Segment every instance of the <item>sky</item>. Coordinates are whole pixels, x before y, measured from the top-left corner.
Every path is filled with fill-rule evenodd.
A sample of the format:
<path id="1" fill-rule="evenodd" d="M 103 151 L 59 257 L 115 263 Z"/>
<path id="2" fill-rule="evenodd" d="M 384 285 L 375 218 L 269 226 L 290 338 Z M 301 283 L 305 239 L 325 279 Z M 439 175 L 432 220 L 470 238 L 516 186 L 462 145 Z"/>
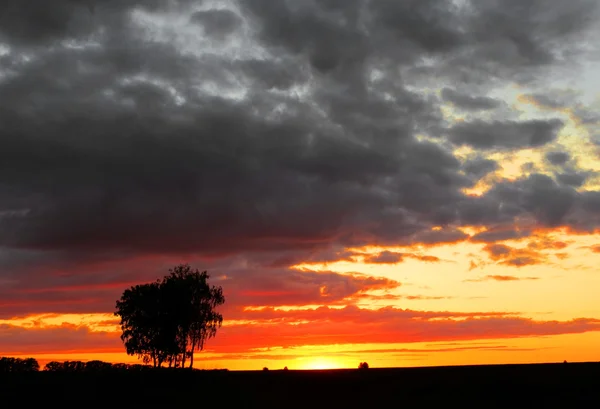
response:
<path id="1" fill-rule="evenodd" d="M 224 287 L 223 327 L 194 363 L 197 368 L 257 369 L 262 367 L 300 369 L 355 367 L 362 361 L 382 367 L 600 360 L 600 48 L 600 3 L 596 0 L 231 0 L 227 1 L 191 0 L 3 0 L 0 11 L 0 356 L 36 357 L 42 364 L 51 360 L 137 361 L 125 354 L 113 309 L 124 288 L 160 278 L 179 262 L 210 272 L 210 283 Z"/>

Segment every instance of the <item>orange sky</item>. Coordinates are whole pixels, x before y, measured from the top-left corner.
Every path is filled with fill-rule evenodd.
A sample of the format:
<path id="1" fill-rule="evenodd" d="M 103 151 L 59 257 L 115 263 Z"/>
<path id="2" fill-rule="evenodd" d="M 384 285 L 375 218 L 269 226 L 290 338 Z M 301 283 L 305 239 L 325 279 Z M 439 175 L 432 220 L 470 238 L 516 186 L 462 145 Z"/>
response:
<path id="1" fill-rule="evenodd" d="M 283 282 L 260 291 L 228 288 L 228 276 L 214 276 L 212 281 L 223 286 L 228 300 L 236 304 L 236 297 L 255 301 L 250 305 L 235 305 L 225 310 L 225 323 L 217 338 L 210 341 L 196 364 L 200 368 L 259 369 L 265 366 L 276 368 L 286 366 L 299 369 L 341 367 L 353 367 L 365 359 L 372 366 L 411 366 L 517 362 L 592 361 L 600 359 L 596 346 L 600 338 L 600 306 L 596 291 L 600 284 L 596 266 L 600 264 L 595 235 L 571 235 L 558 230 L 541 232 L 521 240 L 496 241 L 493 245 L 503 250 L 496 253 L 490 250 L 490 244 L 466 241 L 441 245 L 416 245 L 409 248 L 375 248 L 347 249 L 352 255 L 343 260 L 321 263 L 303 263 L 292 268 L 302 274 L 313 273 L 313 282 L 288 284 Z M 118 321 L 108 312 L 87 314 L 38 314 L 0 321 L 2 355 L 35 356 L 41 361 L 98 359 L 116 362 L 134 362 L 135 358 L 126 356 L 120 343 Z M 513 262 L 526 257 L 529 261 L 521 265 Z M 299 302 L 270 302 L 287 299 Z"/>

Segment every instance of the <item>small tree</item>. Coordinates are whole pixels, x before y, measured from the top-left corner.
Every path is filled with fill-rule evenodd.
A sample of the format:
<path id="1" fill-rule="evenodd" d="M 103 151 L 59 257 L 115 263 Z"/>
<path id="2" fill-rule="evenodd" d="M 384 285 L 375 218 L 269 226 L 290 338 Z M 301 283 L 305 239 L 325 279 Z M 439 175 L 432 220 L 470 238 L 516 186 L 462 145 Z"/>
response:
<path id="1" fill-rule="evenodd" d="M 366 370 L 369 369 L 369 366 L 367 362 L 361 362 L 358 367 L 358 369 L 362 370 Z"/>

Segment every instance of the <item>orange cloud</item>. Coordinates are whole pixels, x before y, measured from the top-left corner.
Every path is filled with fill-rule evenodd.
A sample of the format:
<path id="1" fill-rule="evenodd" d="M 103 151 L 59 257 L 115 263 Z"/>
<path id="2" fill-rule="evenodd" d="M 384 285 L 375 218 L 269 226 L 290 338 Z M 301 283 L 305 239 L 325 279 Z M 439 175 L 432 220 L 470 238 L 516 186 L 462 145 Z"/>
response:
<path id="1" fill-rule="evenodd" d="M 397 343 L 471 340 L 528 337 L 596 331 L 600 330 L 600 320 L 584 318 L 567 321 L 542 321 L 521 317 L 517 313 L 499 312 L 480 312 L 420 311 L 387 307 L 376 309 L 364 309 L 353 306 L 342 308 L 319 307 L 300 310 L 283 310 L 270 307 L 261 309 L 240 310 L 227 321 L 217 337 L 211 340 L 207 347 L 209 352 L 224 353 L 247 353 L 257 348 L 305 346 L 310 345 Z M 0 355 L 5 355 L 77 352 L 114 352 L 123 351 L 118 332 L 102 331 L 92 331 L 85 326 L 63 325 L 40 328 L 25 328 L 12 325 L 0 325 Z"/>
<path id="2" fill-rule="evenodd" d="M 300 305 L 334 303 L 357 294 L 381 290 L 393 290 L 402 284 L 392 279 L 367 275 L 356 272 L 343 274 L 329 271 L 312 271 L 307 269 L 269 268 L 258 266 L 246 266 L 240 269 L 222 269 L 228 273 L 211 275 L 215 284 L 223 286 L 227 300 L 226 309 L 242 305 Z M 35 279 L 20 282 L 16 285 L 8 285 L 0 286 L 0 319 L 44 313 L 97 313 L 114 311 L 114 302 L 120 297 L 123 290 L 134 283 L 147 282 L 152 279 L 141 279 L 137 281 L 125 280 L 105 274 L 98 273 L 99 277 L 74 273 L 67 276 L 41 284 Z M 166 269 L 154 277 L 165 273 Z"/>
<path id="3" fill-rule="evenodd" d="M 502 275 L 489 275 L 484 277 L 476 279 L 472 279 L 464 280 L 466 282 L 472 282 L 495 281 L 505 282 L 512 281 L 533 280 L 537 280 L 540 278 L 538 277 L 521 277 Z"/>
<path id="4" fill-rule="evenodd" d="M 425 262 L 438 262 L 442 261 L 437 257 L 428 255 L 423 255 L 408 253 L 395 252 L 386 250 L 375 254 L 364 255 L 362 261 L 367 264 L 396 264 L 404 261 L 404 258 L 410 258 Z"/>
<path id="5" fill-rule="evenodd" d="M 569 245 L 567 242 L 555 240 L 552 240 L 548 238 L 542 238 L 537 240 L 533 240 L 528 243 L 528 247 L 533 250 L 560 250 L 565 249 Z"/>
<path id="6" fill-rule="evenodd" d="M 399 263 L 403 261 L 405 254 L 398 252 L 384 251 L 377 254 L 364 256 L 363 262 L 369 264 L 395 264 Z"/>
<path id="7" fill-rule="evenodd" d="M 492 260 L 504 265 L 516 267 L 520 267 L 528 265 L 533 265 L 541 263 L 545 258 L 545 256 L 538 252 L 536 252 L 530 249 L 518 249 L 502 244 L 488 244 L 482 248 L 483 250 L 488 253 L 488 257 Z"/>
<path id="8" fill-rule="evenodd" d="M 68 324 L 63 324 L 49 327 L 25 328 L 18 326 L 6 324 L 0 324 L 0 356 L 31 354 L 48 354 L 82 352 L 90 353 L 97 352 L 120 352 L 124 351 L 122 344 L 119 337 L 120 333 L 112 332 L 103 332 L 93 331 L 85 325 L 79 326 Z"/>

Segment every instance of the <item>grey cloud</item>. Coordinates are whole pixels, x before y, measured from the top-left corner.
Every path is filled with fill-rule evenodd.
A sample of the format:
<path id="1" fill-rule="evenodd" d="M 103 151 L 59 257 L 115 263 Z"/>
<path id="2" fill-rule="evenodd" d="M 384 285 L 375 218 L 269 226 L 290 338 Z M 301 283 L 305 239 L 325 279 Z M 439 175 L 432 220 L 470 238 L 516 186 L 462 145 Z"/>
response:
<path id="1" fill-rule="evenodd" d="M 384 251 L 375 255 L 369 256 L 365 258 L 366 263 L 381 264 L 395 264 L 399 263 L 403 261 L 403 254 L 396 252 Z"/>
<path id="2" fill-rule="evenodd" d="M 567 172 L 561 173 L 556 175 L 557 180 L 562 184 L 574 187 L 575 188 L 581 187 L 585 183 L 589 176 L 589 174 L 582 172 Z"/>
<path id="3" fill-rule="evenodd" d="M 504 229 L 494 230 L 492 227 L 490 230 L 480 233 L 474 235 L 470 237 L 470 241 L 476 242 L 487 243 L 494 243 L 498 241 L 501 241 L 518 239 L 529 236 L 529 234 L 532 232 L 528 230 Z"/>
<path id="4" fill-rule="evenodd" d="M 200 24 L 203 28 L 206 34 L 217 38 L 222 39 L 233 32 L 241 23 L 240 17 L 235 13 L 230 10 L 224 9 L 213 9 L 211 10 L 197 11 L 190 17 L 191 21 Z"/>
<path id="5" fill-rule="evenodd" d="M 526 11 L 520 2 L 468 1 L 464 10 L 445 1 L 280 1 L 250 0 L 229 4 L 237 10 L 211 10 L 205 4 L 198 15 L 197 2 L 178 0 L 167 16 L 164 8 L 174 2 L 125 0 L 89 1 L 93 8 L 65 0 L 37 3 L 13 0 L 2 3 L 1 41 L 9 45 L 0 58 L 0 243 L 11 267 L 27 264 L 21 254 L 52 254 L 52 265 L 84 253 L 89 261 L 110 253 L 126 259 L 141 254 L 198 254 L 208 257 L 266 253 L 264 264 L 285 265 L 284 254 L 297 261 L 305 256 L 326 259 L 328 249 L 353 245 L 451 242 L 467 239 L 459 224 L 506 224 L 526 215 L 551 225 L 565 221 L 578 226 L 597 209 L 594 194 L 578 194 L 572 187 L 537 176 L 497 185 L 481 198 L 466 197 L 462 190 L 495 166 L 487 160 L 462 164 L 442 131 L 450 127 L 442 114 L 439 99 L 419 88 L 419 81 L 437 80 L 458 87 L 466 82 L 482 92 L 494 85 L 525 81 L 559 62 L 564 49 L 587 31 L 587 16 L 593 16 L 592 3 L 582 0 L 568 3 L 532 1 Z M 450 142 L 486 149 L 516 149 L 542 145 L 555 139 L 559 121 L 470 122 L 450 128 Z M 227 39 L 219 44 L 205 39 L 204 30 Z M 155 20 L 142 23 L 134 21 L 142 10 Z M 427 135 L 436 142 L 425 142 L 416 135 Z"/>
<path id="6" fill-rule="evenodd" d="M 583 102 L 581 96 L 577 91 L 569 89 L 565 90 L 560 90 L 552 89 L 544 93 L 537 93 L 524 95 L 525 99 L 541 107 L 542 109 L 568 112 L 573 120 L 580 125 L 587 129 L 594 143 L 598 144 L 599 139 L 600 121 L 597 106 Z"/>
<path id="7" fill-rule="evenodd" d="M 494 121 L 488 122 L 480 120 L 469 122 L 463 122 L 456 125 L 449 130 L 449 137 L 452 142 L 458 145 L 466 145 L 481 149 L 497 149 L 501 150 L 538 147 L 551 142 L 556 139 L 558 131 L 562 128 L 563 122 L 557 119 L 551 120 L 532 120 L 519 122 L 515 121 Z"/>
<path id="8" fill-rule="evenodd" d="M 473 96 L 461 93 L 449 88 L 443 88 L 441 95 L 444 100 L 451 103 L 459 108 L 470 111 L 491 110 L 500 106 L 502 102 L 494 98 L 478 96 Z"/>
<path id="9" fill-rule="evenodd" d="M 138 9 L 149 11 L 159 11 L 174 3 L 160 0 L 56 0 L 52 2 L 39 2 L 35 0 L 4 0 L 0 6 L 0 39 L 5 39 L 9 44 L 32 46 L 46 46 L 66 40 L 76 40 L 92 36 L 98 29 L 107 30 L 123 28 L 131 17 L 131 11 Z M 195 0 L 174 0 L 179 5 L 191 4 Z"/>
<path id="10" fill-rule="evenodd" d="M 548 152 L 546 155 L 546 160 L 552 164 L 552 165 L 559 166 L 566 164 L 570 159 L 570 154 L 566 152 Z"/>
<path id="11" fill-rule="evenodd" d="M 532 174 L 525 178 L 511 182 L 507 181 L 497 183 L 484 195 L 471 203 L 461 207 L 459 214 L 464 223 L 482 225 L 496 224 L 506 226 L 517 224 L 517 219 L 527 216 L 531 220 L 543 225 L 553 227 L 569 223 L 574 212 L 579 208 L 581 198 L 579 193 L 570 186 L 560 185 L 550 177 L 540 174 Z"/>
<path id="12" fill-rule="evenodd" d="M 484 158 L 476 158 L 466 162 L 464 165 L 464 170 L 467 174 L 472 176 L 476 178 L 476 179 L 480 179 L 488 174 L 497 170 L 501 167 L 496 161 L 490 159 Z"/>
<path id="13" fill-rule="evenodd" d="M 564 90 L 560 89 L 556 90 L 550 90 L 545 93 L 524 94 L 525 98 L 530 100 L 546 109 L 555 110 L 562 110 L 566 108 L 570 110 L 576 117 L 578 121 L 587 126 L 592 125 L 597 125 L 600 120 L 600 116 L 596 107 L 585 105 L 581 99 L 581 94 L 571 89 Z"/>

